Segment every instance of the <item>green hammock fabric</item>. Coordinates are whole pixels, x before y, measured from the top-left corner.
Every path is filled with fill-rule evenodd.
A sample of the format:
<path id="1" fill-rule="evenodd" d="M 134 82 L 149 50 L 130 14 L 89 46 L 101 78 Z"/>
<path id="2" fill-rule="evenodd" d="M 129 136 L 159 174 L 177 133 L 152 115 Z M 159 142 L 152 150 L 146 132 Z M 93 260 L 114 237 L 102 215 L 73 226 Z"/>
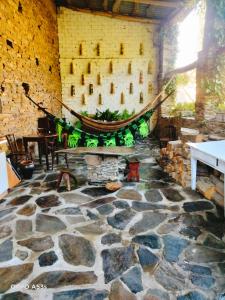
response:
<path id="1" fill-rule="evenodd" d="M 56 124 L 56 131 L 58 138 L 58 142 L 60 142 L 61 144 L 62 140 L 62 135 L 63 127 L 58 121 Z"/>
<path id="2" fill-rule="evenodd" d="M 68 145 L 70 148 L 74 148 L 78 146 L 78 143 L 81 136 L 81 133 L 75 130 L 73 133 L 68 136 Z"/>
<path id="3" fill-rule="evenodd" d="M 82 129 L 82 125 L 81 123 L 75 128 L 61 119 L 55 118 L 56 130 L 58 136 L 58 140 L 62 142 L 62 133 L 67 131 L 68 135 L 68 147 L 74 148 L 80 146 L 92 147 L 103 146 L 107 147 L 114 146 L 125 146 L 130 147 L 134 146 L 136 137 L 139 136 L 142 138 L 146 138 L 150 132 L 149 125 L 149 121 L 154 111 L 150 110 L 140 118 L 134 121 L 127 126 L 119 130 L 112 133 L 111 132 L 107 133 L 101 133 L 97 135 L 86 132 Z"/>

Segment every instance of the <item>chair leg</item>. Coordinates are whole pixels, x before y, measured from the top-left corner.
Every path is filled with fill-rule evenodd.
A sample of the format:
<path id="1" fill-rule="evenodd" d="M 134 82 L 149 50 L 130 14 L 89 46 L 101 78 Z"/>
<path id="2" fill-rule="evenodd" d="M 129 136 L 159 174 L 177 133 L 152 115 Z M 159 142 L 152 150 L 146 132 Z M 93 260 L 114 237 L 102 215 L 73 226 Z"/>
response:
<path id="1" fill-rule="evenodd" d="M 56 157 L 56 162 L 58 166 L 59 163 L 59 154 L 57 152 Z"/>
<path id="2" fill-rule="evenodd" d="M 52 163 L 52 171 L 53 169 L 54 163 L 54 159 L 55 157 L 54 152 L 51 153 Z"/>

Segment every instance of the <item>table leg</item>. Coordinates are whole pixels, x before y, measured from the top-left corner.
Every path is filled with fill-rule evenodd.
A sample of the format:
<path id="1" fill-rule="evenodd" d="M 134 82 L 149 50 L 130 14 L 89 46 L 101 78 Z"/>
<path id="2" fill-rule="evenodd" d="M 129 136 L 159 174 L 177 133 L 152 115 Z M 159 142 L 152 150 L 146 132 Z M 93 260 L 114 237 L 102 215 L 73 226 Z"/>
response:
<path id="1" fill-rule="evenodd" d="M 195 158 L 191 158 L 191 184 L 192 190 L 195 190 L 196 188 L 196 184 L 197 168 L 197 160 Z"/>
<path id="2" fill-rule="evenodd" d="M 23 142 L 25 153 L 28 153 L 28 144 L 27 140 L 23 139 Z"/>
<path id="3" fill-rule="evenodd" d="M 38 144 L 38 152 L 39 160 L 39 164 L 42 165 L 42 152 L 41 154 L 42 148 L 41 150 L 42 145 L 39 141 Z"/>
<path id="4" fill-rule="evenodd" d="M 49 166 L 48 153 L 48 141 L 46 137 L 45 140 L 45 145 L 44 143 L 45 150 L 46 164 L 47 170 L 49 170 Z"/>

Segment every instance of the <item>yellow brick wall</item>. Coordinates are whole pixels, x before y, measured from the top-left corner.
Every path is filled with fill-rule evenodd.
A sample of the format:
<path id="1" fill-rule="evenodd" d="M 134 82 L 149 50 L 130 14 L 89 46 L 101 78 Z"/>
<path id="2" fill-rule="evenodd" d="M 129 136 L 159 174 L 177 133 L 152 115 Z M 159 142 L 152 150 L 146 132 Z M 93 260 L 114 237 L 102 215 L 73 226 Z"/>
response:
<path id="1" fill-rule="evenodd" d="M 111 111 L 128 109 L 130 112 L 134 110 L 138 112 L 153 98 L 157 92 L 158 57 L 157 36 L 158 38 L 157 28 L 153 25 L 131 22 L 78 12 L 65 8 L 60 8 L 58 15 L 59 49 L 60 51 L 60 63 L 62 86 L 62 95 L 63 101 L 73 109 L 77 111 L 87 111 L 90 113 L 95 113 L 96 109 L 103 110 L 109 108 Z M 75 121 L 67 111 L 63 109 L 63 113 L 71 122 Z M 114 85 L 115 93 L 111 94 L 109 89 L 112 82 Z M 93 94 L 89 96 L 89 85 L 93 83 Z M 143 84 L 139 82 L 140 72 L 143 72 Z M 75 89 L 75 95 L 71 97 L 71 86 L 73 85 Z M 132 74 L 128 74 L 128 66 L 131 62 Z M 143 104 L 139 103 L 140 97 L 140 93 L 143 93 Z M 82 105 L 82 95 L 85 95 L 86 105 Z M 129 87 L 133 82 L 133 94 L 130 94 Z M 101 85 L 98 85 L 97 77 L 100 73 L 101 81 Z M 101 94 L 103 104 L 99 106 L 99 94 Z M 121 104 L 121 93 L 124 93 L 124 104 Z M 113 74 L 110 73 L 110 61 L 113 65 Z M 91 63 L 91 73 L 88 75 L 88 64 Z M 82 73 L 84 75 L 85 85 L 81 84 Z M 120 49 L 122 43 L 124 50 L 124 54 L 120 54 Z M 140 56 L 140 43 L 143 47 L 143 54 Z M 97 54 L 97 45 L 99 44 L 100 52 L 99 57 Z M 71 64 L 73 64 L 73 74 L 71 74 Z M 153 86 L 153 90 L 149 90 L 149 85 Z M 148 75 L 149 63 L 151 71 Z M 82 53 L 80 53 L 80 47 L 82 47 Z"/>
<path id="2" fill-rule="evenodd" d="M 43 115 L 28 100 L 25 96 L 21 85 L 24 81 L 30 85 L 30 95 L 36 102 L 43 102 L 44 106 L 55 114 L 60 115 L 61 108 L 55 99 L 61 99 L 61 87 L 59 71 L 59 63 L 58 40 L 57 25 L 56 8 L 53 0 L 22 0 L 18 1 L 12 0 L 4 0 L 0 2 L 0 105 L 0 136 L 9 133 L 14 133 L 18 136 L 24 135 L 36 132 L 37 126 L 37 117 Z"/>

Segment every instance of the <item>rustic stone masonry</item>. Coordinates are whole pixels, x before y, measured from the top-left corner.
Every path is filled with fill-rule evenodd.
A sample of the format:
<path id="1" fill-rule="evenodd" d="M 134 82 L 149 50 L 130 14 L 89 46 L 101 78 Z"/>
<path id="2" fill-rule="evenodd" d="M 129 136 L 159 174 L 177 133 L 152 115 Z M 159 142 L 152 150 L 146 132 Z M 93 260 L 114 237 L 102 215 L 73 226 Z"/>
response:
<path id="1" fill-rule="evenodd" d="M 201 142 L 209 140 L 214 140 L 219 139 L 219 137 L 210 135 L 210 136 L 199 134 L 199 130 L 184 129 L 186 130 L 181 130 L 180 140 L 174 141 L 170 141 L 165 148 L 160 149 L 160 164 L 163 168 L 165 172 L 169 174 L 173 179 L 184 187 L 191 187 L 191 169 L 190 152 L 190 148 L 186 142 Z M 224 176 L 219 172 L 205 165 L 198 162 L 197 175 L 197 189 L 206 199 L 213 200 L 219 205 L 222 206 L 224 205 Z"/>
<path id="2" fill-rule="evenodd" d="M 5 0 L 0 2 L 0 70 L 0 135 L 14 132 L 18 136 L 35 132 L 37 127 L 37 118 L 42 115 L 28 100 L 24 95 L 22 84 L 24 81 L 30 85 L 30 96 L 38 102 L 43 102 L 43 106 L 58 116 L 61 108 L 55 99 L 61 97 L 61 88 L 59 70 L 58 38 L 57 29 L 56 7 L 53 0 L 42 0 L 38 1 L 32 0 Z"/>
<path id="3" fill-rule="evenodd" d="M 98 183 L 102 184 L 104 182 L 113 181 L 117 181 L 119 177 L 119 170 L 121 167 L 124 171 L 125 166 L 123 162 L 122 163 L 120 158 L 114 156 L 110 157 L 104 157 L 97 155 L 86 155 L 85 158 L 87 165 L 88 174 L 87 177 L 89 183 Z"/>

